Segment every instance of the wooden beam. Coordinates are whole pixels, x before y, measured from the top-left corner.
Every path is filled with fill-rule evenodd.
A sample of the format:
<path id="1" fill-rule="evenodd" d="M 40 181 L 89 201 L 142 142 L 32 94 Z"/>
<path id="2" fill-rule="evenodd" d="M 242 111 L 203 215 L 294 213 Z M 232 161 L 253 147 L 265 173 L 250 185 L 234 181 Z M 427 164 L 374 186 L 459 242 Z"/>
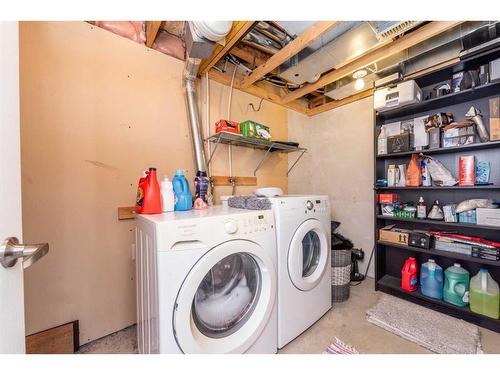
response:
<path id="1" fill-rule="evenodd" d="M 235 21 L 230 31 L 225 39 L 225 45 L 216 44 L 212 55 L 210 59 L 203 60 L 200 66 L 198 74 L 201 75 L 208 71 L 220 60 L 225 56 L 227 52 L 247 34 L 256 22 L 254 21 Z"/>
<path id="2" fill-rule="evenodd" d="M 162 21 L 146 21 L 146 43 L 147 47 L 151 48 L 155 40 L 160 28 Z"/>
<path id="3" fill-rule="evenodd" d="M 248 76 L 243 79 L 242 78 L 241 87 L 245 88 L 257 81 L 289 59 L 314 42 L 315 40 L 334 27 L 339 24 L 340 21 L 317 21 L 314 25 L 307 29 L 295 39 L 289 43 L 267 61 L 258 67 Z"/>
<path id="4" fill-rule="evenodd" d="M 284 95 L 281 99 L 282 103 L 287 103 L 303 96 L 315 90 L 323 87 L 341 78 L 369 65 L 377 62 L 385 58 L 405 50 L 413 46 L 437 35 L 458 25 L 464 21 L 433 21 L 412 32 L 409 33 L 390 43 L 385 44 L 377 48 L 371 50 L 361 55 L 355 59 L 322 76 L 317 82 L 306 85 L 290 93 Z"/>
<path id="5" fill-rule="evenodd" d="M 239 43 L 233 47 L 230 51 L 231 54 L 250 64 L 252 68 L 260 65 L 264 63 L 272 56 L 261 51 Z"/>
<path id="6" fill-rule="evenodd" d="M 339 107 L 370 96 L 373 95 L 374 89 L 370 89 L 363 91 L 345 98 L 339 100 L 335 100 L 319 106 L 307 110 L 306 113 L 309 116 L 313 116 L 323 112 L 331 110 Z"/>
<path id="7" fill-rule="evenodd" d="M 232 179 L 237 186 L 256 186 L 257 184 L 257 177 L 235 176 Z M 212 176 L 211 179 L 215 186 L 232 186 L 231 178 L 230 176 Z"/>
<path id="8" fill-rule="evenodd" d="M 246 88 L 241 88 L 238 80 L 234 80 L 234 88 L 238 89 L 245 92 L 258 97 L 283 106 L 301 113 L 306 114 L 306 107 L 297 101 L 293 101 L 285 104 L 280 103 L 280 95 L 276 94 L 257 84 L 252 85 Z M 209 72 L 209 78 L 222 84 L 229 86 L 231 81 L 231 76 L 215 70 L 211 69 Z"/>

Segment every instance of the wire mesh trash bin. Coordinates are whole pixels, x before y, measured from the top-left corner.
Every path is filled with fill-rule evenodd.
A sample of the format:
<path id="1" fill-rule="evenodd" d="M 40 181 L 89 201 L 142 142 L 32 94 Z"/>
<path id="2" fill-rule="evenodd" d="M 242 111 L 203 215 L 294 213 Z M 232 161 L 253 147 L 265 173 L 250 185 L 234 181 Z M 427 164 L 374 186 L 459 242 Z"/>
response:
<path id="1" fill-rule="evenodd" d="M 331 273 L 332 277 L 331 278 L 332 302 L 344 302 L 349 298 L 350 292 L 351 257 L 351 250 L 331 250 L 331 267 L 332 265 Z"/>

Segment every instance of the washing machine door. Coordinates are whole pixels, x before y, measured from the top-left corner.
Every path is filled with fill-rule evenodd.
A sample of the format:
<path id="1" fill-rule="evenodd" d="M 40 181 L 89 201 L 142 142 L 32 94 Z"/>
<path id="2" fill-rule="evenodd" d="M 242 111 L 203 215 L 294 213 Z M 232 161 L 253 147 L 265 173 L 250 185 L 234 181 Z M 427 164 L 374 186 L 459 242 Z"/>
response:
<path id="1" fill-rule="evenodd" d="M 253 242 L 244 240 L 232 240 L 214 247 L 201 258 L 190 271 L 182 285 L 177 297 L 173 318 L 175 336 L 180 349 L 185 353 L 244 353 L 259 337 L 269 320 L 276 298 L 276 271 L 272 259 L 263 248 Z"/>
<path id="2" fill-rule="evenodd" d="M 327 232 L 321 222 L 315 219 L 309 219 L 302 223 L 295 232 L 290 243 L 288 255 L 288 268 L 289 276 L 294 286 L 299 289 L 305 291 L 313 289 L 321 280 L 327 268 L 328 255 L 329 255 Z"/>

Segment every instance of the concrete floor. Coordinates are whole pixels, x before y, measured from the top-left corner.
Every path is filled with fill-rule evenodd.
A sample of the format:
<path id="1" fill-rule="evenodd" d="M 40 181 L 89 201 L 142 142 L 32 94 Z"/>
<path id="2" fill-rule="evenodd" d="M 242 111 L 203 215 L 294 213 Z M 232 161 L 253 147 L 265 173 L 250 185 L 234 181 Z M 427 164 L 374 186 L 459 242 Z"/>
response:
<path id="1" fill-rule="evenodd" d="M 351 297 L 347 302 L 338 304 L 311 327 L 301 335 L 279 351 L 279 354 L 315 354 L 322 353 L 335 336 L 347 344 L 355 347 L 360 353 L 369 354 L 426 354 L 433 353 L 426 349 L 369 323 L 366 319 L 365 314 L 378 300 L 380 293 L 374 291 L 373 279 L 368 279 L 359 286 L 351 287 Z M 81 347 L 79 353 L 126 354 L 137 353 L 137 348 L 135 336 L 135 325 L 126 329 L 85 345 Z M 480 328 L 482 345 L 484 353 L 493 353 L 500 354 L 500 334 Z"/>

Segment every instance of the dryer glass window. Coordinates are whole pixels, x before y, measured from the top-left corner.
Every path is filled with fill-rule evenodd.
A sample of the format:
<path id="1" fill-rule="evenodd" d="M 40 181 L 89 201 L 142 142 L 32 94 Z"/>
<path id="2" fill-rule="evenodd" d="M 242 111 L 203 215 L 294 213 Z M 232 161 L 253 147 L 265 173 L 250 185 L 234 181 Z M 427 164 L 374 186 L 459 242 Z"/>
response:
<path id="1" fill-rule="evenodd" d="M 309 231 L 304 237 L 302 241 L 303 258 L 302 277 L 307 277 L 311 275 L 316 269 L 319 263 L 321 251 L 321 244 L 320 239 L 318 235 L 315 231 Z"/>
<path id="2" fill-rule="evenodd" d="M 236 253 L 226 257 L 217 263 L 204 277 L 195 295 L 192 307 L 192 315 L 195 323 L 200 332 L 209 337 L 218 338 L 227 336 L 241 328 L 251 315 L 258 301 L 261 285 L 261 273 L 258 265 L 251 255 L 244 253 Z"/>

